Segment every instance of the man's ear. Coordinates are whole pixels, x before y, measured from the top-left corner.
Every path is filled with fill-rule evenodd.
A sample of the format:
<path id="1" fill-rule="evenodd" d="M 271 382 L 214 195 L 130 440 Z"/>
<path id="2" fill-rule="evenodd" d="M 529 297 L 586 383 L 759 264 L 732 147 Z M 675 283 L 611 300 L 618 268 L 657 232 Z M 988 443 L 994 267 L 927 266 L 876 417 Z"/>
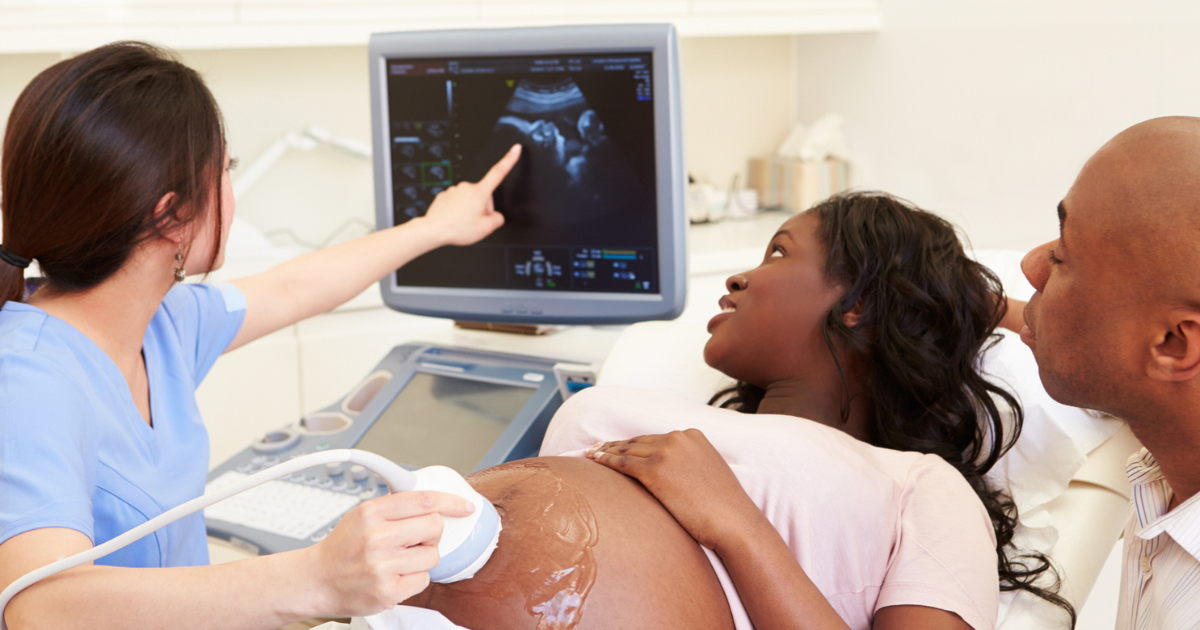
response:
<path id="1" fill-rule="evenodd" d="M 861 296 L 852 307 L 843 313 L 842 318 L 845 325 L 849 328 L 854 328 L 860 322 L 865 307 Z"/>
<path id="2" fill-rule="evenodd" d="M 175 192 L 167 192 L 158 202 L 154 210 L 154 225 L 158 226 L 163 237 L 176 244 L 182 243 L 185 239 L 184 227 L 175 218 L 175 207 L 177 203 L 177 196 Z"/>
<path id="3" fill-rule="evenodd" d="M 1150 350 L 1151 354 L 1148 375 L 1156 380 L 1171 381 L 1183 381 L 1191 379 L 1200 373 L 1200 312 L 1184 309 L 1180 309 L 1170 314 L 1170 328 L 1159 335 Z"/>

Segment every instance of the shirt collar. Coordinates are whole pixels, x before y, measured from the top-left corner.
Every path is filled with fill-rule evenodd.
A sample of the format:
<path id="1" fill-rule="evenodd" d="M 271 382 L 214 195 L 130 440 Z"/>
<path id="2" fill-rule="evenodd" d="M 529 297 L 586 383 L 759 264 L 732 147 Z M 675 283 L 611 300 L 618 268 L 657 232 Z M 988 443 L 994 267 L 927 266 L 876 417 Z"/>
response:
<path id="1" fill-rule="evenodd" d="M 1149 541 L 1165 532 L 1181 547 L 1200 562 L 1200 493 L 1193 496 L 1170 512 L 1165 512 L 1170 500 L 1159 506 L 1155 506 L 1159 514 L 1143 514 L 1138 510 L 1140 530 L 1136 532 L 1136 537 Z M 1126 470 L 1131 483 L 1135 486 L 1135 501 L 1140 501 L 1140 497 L 1146 489 L 1136 487 L 1163 480 L 1165 489 L 1165 478 L 1152 455 L 1144 448 L 1129 458 Z M 1142 521 L 1142 517 L 1148 517 L 1149 521 Z"/>
<path id="2" fill-rule="evenodd" d="M 1153 521 L 1135 535 L 1146 540 L 1154 538 L 1164 532 L 1170 535 L 1173 540 L 1200 563 L 1200 493 L 1193 496 L 1170 512 Z"/>
<path id="3" fill-rule="evenodd" d="M 1126 473 L 1131 485 L 1136 486 L 1164 479 L 1164 476 L 1155 459 L 1148 449 L 1144 448 L 1129 457 L 1126 467 Z"/>

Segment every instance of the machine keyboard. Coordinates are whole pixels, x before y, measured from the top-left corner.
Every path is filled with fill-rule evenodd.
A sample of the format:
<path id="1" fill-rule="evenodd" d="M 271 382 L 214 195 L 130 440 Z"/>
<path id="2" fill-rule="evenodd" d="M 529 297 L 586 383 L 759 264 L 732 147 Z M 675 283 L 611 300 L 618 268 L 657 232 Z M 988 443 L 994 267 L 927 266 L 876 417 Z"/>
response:
<path id="1" fill-rule="evenodd" d="M 204 512 L 206 518 L 215 519 L 299 540 L 308 539 L 324 526 L 337 519 L 362 500 L 358 496 L 286 481 L 273 480 L 210 506 Z M 246 478 L 246 474 L 230 470 L 206 484 L 206 494 Z"/>

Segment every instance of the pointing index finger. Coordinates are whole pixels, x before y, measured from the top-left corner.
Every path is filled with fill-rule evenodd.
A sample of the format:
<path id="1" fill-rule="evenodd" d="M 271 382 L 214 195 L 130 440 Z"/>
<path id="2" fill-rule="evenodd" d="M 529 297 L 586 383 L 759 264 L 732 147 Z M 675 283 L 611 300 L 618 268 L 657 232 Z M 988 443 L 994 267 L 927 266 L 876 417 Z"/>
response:
<path id="1" fill-rule="evenodd" d="M 519 159 L 522 148 L 520 144 L 515 144 L 487 173 L 480 181 L 478 185 L 482 187 L 490 194 L 503 180 L 515 165 Z"/>

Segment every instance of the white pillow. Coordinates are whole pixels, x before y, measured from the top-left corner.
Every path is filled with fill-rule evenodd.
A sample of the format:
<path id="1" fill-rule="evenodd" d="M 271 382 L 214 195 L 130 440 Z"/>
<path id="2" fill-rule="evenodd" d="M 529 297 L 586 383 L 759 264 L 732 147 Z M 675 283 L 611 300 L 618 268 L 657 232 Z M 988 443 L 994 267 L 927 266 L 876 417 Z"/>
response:
<path id="1" fill-rule="evenodd" d="M 644 322 L 632 325 L 623 332 L 608 355 L 597 377 L 597 385 L 611 385 L 664 391 L 701 403 L 707 403 L 714 393 L 734 384 L 734 380 L 706 364 L 703 359 L 703 348 L 709 336 L 703 323 L 685 320 Z"/>

